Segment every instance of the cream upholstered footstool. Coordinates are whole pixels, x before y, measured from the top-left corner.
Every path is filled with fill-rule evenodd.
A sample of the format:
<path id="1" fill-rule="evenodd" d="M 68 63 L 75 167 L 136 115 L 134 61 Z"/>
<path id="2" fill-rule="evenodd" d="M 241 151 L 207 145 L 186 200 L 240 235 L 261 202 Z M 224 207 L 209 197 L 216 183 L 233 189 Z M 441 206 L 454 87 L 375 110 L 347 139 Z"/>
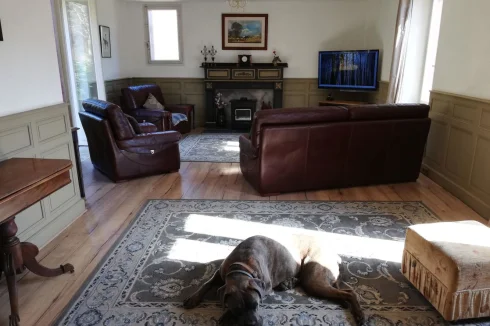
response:
<path id="1" fill-rule="evenodd" d="M 490 317 L 490 228 L 480 223 L 472 221 L 455 222 L 414 225 L 407 230 L 402 266 L 402 271 L 405 276 L 441 314 L 448 321 L 464 319 L 486 317 Z"/>

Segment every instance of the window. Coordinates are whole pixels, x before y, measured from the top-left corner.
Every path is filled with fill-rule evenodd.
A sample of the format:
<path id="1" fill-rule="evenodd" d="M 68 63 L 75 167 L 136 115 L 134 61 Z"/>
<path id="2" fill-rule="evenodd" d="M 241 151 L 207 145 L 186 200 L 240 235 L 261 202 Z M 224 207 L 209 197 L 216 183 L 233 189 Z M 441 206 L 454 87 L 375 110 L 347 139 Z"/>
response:
<path id="1" fill-rule="evenodd" d="M 183 59 L 182 49 L 181 6 L 160 6 L 145 6 L 145 12 L 147 32 L 147 41 L 148 57 L 149 63 L 182 63 Z"/>
<path id="2" fill-rule="evenodd" d="M 442 12 L 443 6 L 443 0 L 434 0 L 433 5 L 430 26 L 427 51 L 425 65 L 421 95 L 421 102 L 428 104 L 430 99 L 430 91 L 432 90 L 435 68 L 438 44 L 441 21 Z"/>

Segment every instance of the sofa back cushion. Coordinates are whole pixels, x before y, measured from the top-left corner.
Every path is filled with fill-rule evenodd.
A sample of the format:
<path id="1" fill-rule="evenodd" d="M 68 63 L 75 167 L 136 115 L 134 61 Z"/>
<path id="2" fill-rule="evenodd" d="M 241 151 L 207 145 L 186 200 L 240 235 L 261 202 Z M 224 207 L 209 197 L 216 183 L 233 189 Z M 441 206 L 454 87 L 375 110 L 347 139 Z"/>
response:
<path id="1" fill-rule="evenodd" d="M 347 109 L 343 107 L 318 107 L 314 108 L 296 108 L 278 109 L 259 111 L 255 114 L 251 132 L 252 143 L 254 146 L 258 146 L 262 129 L 266 126 L 285 126 L 283 127 L 294 125 L 296 126 L 321 124 L 334 122 L 345 121 L 349 119 L 349 113 Z"/>
<path id="2" fill-rule="evenodd" d="M 367 120 L 385 120 L 408 119 L 422 119 L 428 117 L 430 106 L 423 104 L 385 104 L 381 105 L 369 105 L 351 106 L 347 107 L 349 114 L 349 119 L 358 121 Z"/>

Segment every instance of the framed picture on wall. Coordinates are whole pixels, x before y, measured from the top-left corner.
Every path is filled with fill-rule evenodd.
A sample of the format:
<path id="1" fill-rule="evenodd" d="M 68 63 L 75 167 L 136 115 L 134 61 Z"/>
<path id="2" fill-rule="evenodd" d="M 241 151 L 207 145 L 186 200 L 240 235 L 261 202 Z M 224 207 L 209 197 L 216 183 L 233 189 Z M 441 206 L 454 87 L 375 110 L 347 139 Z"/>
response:
<path id="1" fill-rule="evenodd" d="M 111 45 L 110 32 L 110 28 L 106 26 L 100 25 L 99 28 L 100 35 L 101 51 L 102 58 L 111 58 Z"/>
<path id="2" fill-rule="evenodd" d="M 222 14 L 222 50 L 241 50 L 245 49 L 252 50 L 267 50 L 268 42 L 268 14 Z"/>
<path id="3" fill-rule="evenodd" d="M 3 41 L 3 36 L 1 24 L 1 20 L 0 22 L 0 41 Z"/>

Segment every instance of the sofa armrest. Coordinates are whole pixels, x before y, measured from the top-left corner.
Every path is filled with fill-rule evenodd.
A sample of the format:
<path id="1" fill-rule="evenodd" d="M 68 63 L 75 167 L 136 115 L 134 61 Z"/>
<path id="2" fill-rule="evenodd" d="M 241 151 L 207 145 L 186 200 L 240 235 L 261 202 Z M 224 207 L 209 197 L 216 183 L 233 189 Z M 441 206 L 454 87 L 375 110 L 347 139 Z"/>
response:
<path id="1" fill-rule="evenodd" d="M 194 107 L 194 105 L 192 104 L 179 104 L 177 105 L 167 105 L 165 106 L 165 110 L 166 110 L 173 113 L 180 113 L 184 114 L 188 117 L 190 117 L 190 113 L 191 114 Z"/>
<path id="2" fill-rule="evenodd" d="M 257 149 L 253 147 L 251 140 L 248 135 L 240 135 L 239 140 L 240 152 L 248 157 L 253 159 L 257 158 Z"/>
<path id="3" fill-rule="evenodd" d="M 169 144 L 176 143 L 181 139 L 181 133 L 174 131 L 166 131 L 162 132 L 157 132 L 137 135 L 132 139 L 117 142 L 119 148 L 125 150 L 130 150 L 133 148 L 147 148 L 150 150 L 158 150 L 164 146 Z"/>
<path id="4" fill-rule="evenodd" d="M 138 124 L 140 128 L 142 134 L 143 133 L 154 133 L 158 131 L 158 130 L 157 126 L 151 123 L 147 122 L 143 122 Z"/>

